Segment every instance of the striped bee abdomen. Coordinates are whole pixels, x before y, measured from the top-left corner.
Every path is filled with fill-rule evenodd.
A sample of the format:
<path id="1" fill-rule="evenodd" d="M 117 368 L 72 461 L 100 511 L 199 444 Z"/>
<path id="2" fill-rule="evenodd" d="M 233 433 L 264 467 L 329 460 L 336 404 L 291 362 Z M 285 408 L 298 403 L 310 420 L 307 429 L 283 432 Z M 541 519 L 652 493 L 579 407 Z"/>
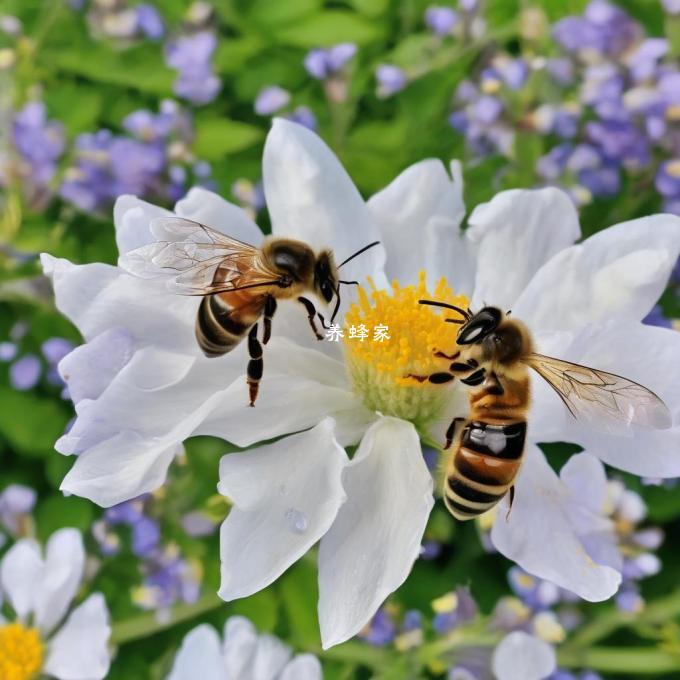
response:
<path id="1" fill-rule="evenodd" d="M 471 519 L 487 511 L 499 502 L 511 487 L 519 470 L 524 449 L 526 434 L 526 422 L 522 421 L 504 425 L 496 425 L 475 421 L 466 424 L 456 446 L 445 478 L 443 495 L 446 506 L 455 518 L 462 520 Z"/>
<path id="2" fill-rule="evenodd" d="M 207 357 L 217 357 L 226 354 L 241 342 L 254 322 L 257 321 L 257 316 L 250 322 L 250 315 L 244 317 L 241 309 L 235 310 L 217 295 L 209 295 L 202 299 L 197 315 L 195 331 L 198 344 Z"/>

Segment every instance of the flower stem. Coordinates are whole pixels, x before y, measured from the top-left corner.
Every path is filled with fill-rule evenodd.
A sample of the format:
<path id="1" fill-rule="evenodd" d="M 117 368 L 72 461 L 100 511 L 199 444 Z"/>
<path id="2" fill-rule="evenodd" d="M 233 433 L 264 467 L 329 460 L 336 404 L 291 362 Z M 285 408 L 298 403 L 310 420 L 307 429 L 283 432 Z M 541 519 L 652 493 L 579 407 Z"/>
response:
<path id="1" fill-rule="evenodd" d="M 643 675 L 668 673 L 672 671 L 680 671 L 680 656 L 664 650 L 655 648 L 643 648 L 601 647 L 578 649 L 565 647 L 558 650 L 558 665 L 570 668 L 588 668 L 595 671 L 607 672 L 619 674 Z"/>
<path id="2" fill-rule="evenodd" d="M 169 614 L 167 619 L 159 620 L 156 612 L 150 612 L 124 620 L 113 625 L 111 639 L 111 643 L 119 646 L 137 640 L 149 637 L 159 632 L 172 627 L 179 623 L 190 620 L 226 604 L 223 600 L 218 597 L 216 593 L 207 593 L 194 603 L 176 605 L 168 610 Z"/>
<path id="3" fill-rule="evenodd" d="M 622 611 L 617 608 L 613 607 L 586 625 L 574 635 L 570 642 L 569 646 L 585 647 L 605 638 L 619 628 L 628 626 L 635 627 L 642 625 L 651 625 L 665 622 L 680 615 L 680 589 L 667 597 L 648 604 L 640 614 L 634 614 Z"/>

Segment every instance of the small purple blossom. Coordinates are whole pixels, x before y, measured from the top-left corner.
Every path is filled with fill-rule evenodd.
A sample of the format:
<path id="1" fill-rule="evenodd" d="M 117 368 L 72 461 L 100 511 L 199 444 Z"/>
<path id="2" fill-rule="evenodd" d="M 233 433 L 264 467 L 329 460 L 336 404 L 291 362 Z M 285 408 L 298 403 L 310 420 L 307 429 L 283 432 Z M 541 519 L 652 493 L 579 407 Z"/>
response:
<path id="1" fill-rule="evenodd" d="M 4 341 L 6 342 L 0 342 L 0 362 L 5 362 L 12 361 L 16 357 L 18 352 L 18 348 L 15 343 Z"/>
<path id="2" fill-rule="evenodd" d="M 436 35 L 442 36 L 451 33 L 458 20 L 458 15 L 452 8 L 440 6 L 431 6 L 426 10 L 425 17 L 425 23 L 429 29 L 433 31 Z"/>
<path id="3" fill-rule="evenodd" d="M 309 51 L 305 57 L 304 62 L 305 70 L 314 78 L 318 80 L 324 80 L 340 72 L 354 56 L 357 50 L 357 46 L 353 43 L 341 43 L 327 49 L 316 48 Z"/>
<path id="4" fill-rule="evenodd" d="M 4 489 L 0 494 L 0 524 L 5 530 L 14 535 L 20 534 L 22 524 L 27 516 L 31 513 L 35 505 L 37 498 L 37 494 L 35 490 L 24 485 L 18 484 L 11 484 Z"/>
<path id="5" fill-rule="evenodd" d="M 74 343 L 64 338 L 58 337 L 53 337 L 44 342 L 41 347 L 41 350 L 44 357 L 49 364 L 54 365 L 58 364 L 60 360 L 74 349 Z"/>
<path id="6" fill-rule="evenodd" d="M 154 40 L 158 40 L 162 38 L 165 32 L 165 28 L 163 20 L 157 9 L 151 4 L 144 3 L 136 6 L 137 27 L 140 32 L 147 37 Z"/>
<path id="7" fill-rule="evenodd" d="M 392 616 L 385 607 L 381 607 L 376 613 L 368 625 L 359 635 L 364 641 L 373 646 L 380 647 L 388 645 L 394 640 L 396 633 L 396 624 Z"/>
<path id="8" fill-rule="evenodd" d="M 27 354 L 11 364 L 9 374 L 11 386 L 18 391 L 26 391 L 31 389 L 37 385 L 40 379 L 42 372 L 42 365 L 38 357 L 33 354 Z"/>
<path id="9" fill-rule="evenodd" d="M 278 86 L 269 86 L 260 90 L 256 98 L 254 105 L 254 109 L 257 114 L 263 116 L 269 116 L 287 106 L 291 97 L 290 92 Z"/>
<path id="10" fill-rule="evenodd" d="M 317 121 L 316 117 L 311 109 L 305 106 L 298 106 L 289 114 L 285 117 L 315 132 L 317 128 Z"/>
<path id="11" fill-rule="evenodd" d="M 171 42 L 166 47 L 166 60 L 168 65 L 180 72 L 174 86 L 175 94 L 196 104 L 205 104 L 214 100 L 221 88 L 221 82 L 212 71 L 212 57 L 217 45 L 217 38 L 210 30 L 203 30 L 195 33 L 182 36 Z"/>
<path id="12" fill-rule="evenodd" d="M 379 98 L 387 98 L 400 91 L 405 87 L 408 81 L 406 74 L 402 69 L 394 65 L 388 64 L 380 64 L 376 70 L 376 78 L 378 85 L 377 93 Z"/>

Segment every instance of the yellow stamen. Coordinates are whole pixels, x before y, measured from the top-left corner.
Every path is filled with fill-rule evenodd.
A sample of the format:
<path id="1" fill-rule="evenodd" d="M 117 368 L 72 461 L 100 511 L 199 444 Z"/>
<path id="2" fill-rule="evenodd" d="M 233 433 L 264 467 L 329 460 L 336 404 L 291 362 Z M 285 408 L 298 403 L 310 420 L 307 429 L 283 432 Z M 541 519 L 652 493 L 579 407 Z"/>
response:
<path id="1" fill-rule="evenodd" d="M 411 374 L 425 376 L 446 370 L 451 362 L 434 356 L 435 350 L 451 355 L 455 350 L 455 341 L 458 325 L 444 322 L 446 318 L 461 318 L 457 312 L 418 304 L 420 299 L 438 300 L 466 309 L 469 302 L 465 296 L 455 296 L 443 277 L 432 292 L 428 291 L 425 279 L 425 273 L 421 271 L 418 284 L 401 287 L 397 281 L 393 282 L 391 291 L 377 289 L 369 278 L 370 290 L 359 287 L 358 301 L 351 306 L 345 317 L 344 340 L 347 362 L 354 387 L 369 409 L 411 421 L 418 427 L 425 427 L 439 416 L 447 398 L 447 390 L 427 381 L 420 382 L 407 376 Z M 349 331 L 353 325 L 357 329 L 363 326 L 369 334 L 362 340 L 351 336 Z M 376 327 L 387 327 L 388 338 L 379 341 L 374 335 Z"/>
<path id="2" fill-rule="evenodd" d="M 44 646 L 36 629 L 24 627 L 21 623 L 12 623 L 0 627 L 0 679 L 5 680 L 30 680 L 36 677 L 43 666 L 44 654 Z"/>

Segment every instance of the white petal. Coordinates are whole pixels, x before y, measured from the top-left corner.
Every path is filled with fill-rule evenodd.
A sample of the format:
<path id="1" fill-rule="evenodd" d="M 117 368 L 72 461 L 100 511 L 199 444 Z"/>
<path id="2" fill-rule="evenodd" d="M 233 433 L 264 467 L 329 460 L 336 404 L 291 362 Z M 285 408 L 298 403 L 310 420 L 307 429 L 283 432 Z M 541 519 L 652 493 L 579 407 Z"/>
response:
<path id="1" fill-rule="evenodd" d="M 85 551 L 81 534 L 76 529 L 66 528 L 54 532 L 48 542 L 46 548 L 44 577 L 40 583 L 36 583 L 35 610 L 35 621 L 44 633 L 49 633 L 66 613 L 79 588 L 83 574 L 85 562 Z"/>
<path id="2" fill-rule="evenodd" d="M 254 656 L 258 641 L 258 635 L 252 623 L 244 617 L 238 616 L 232 616 L 225 623 L 223 652 L 227 678 L 240 678 L 245 676 L 247 672 L 252 666 L 252 657 Z"/>
<path id="3" fill-rule="evenodd" d="M 258 441 L 264 441 L 312 427 L 329 414 L 336 420 L 336 437 L 342 445 L 355 444 L 375 415 L 363 406 L 348 386 L 343 364 L 317 351 L 300 348 L 283 338 L 276 338 L 267 346 L 264 359 L 265 371 L 255 408 L 248 408 L 245 378 L 241 376 L 230 385 L 218 407 L 198 429 L 198 433 L 221 437 L 240 446 L 248 446 Z"/>
<path id="4" fill-rule="evenodd" d="M 465 207 L 462 199 L 461 184 L 451 180 L 441 160 L 428 159 L 408 167 L 384 189 L 372 197 L 367 203 L 371 213 L 380 230 L 381 238 L 387 253 L 387 273 L 390 280 L 396 278 L 404 285 L 417 281 L 418 271 L 424 269 L 434 278 L 447 273 L 442 271 L 432 272 L 429 260 L 433 253 L 428 251 L 428 245 L 431 240 L 432 222 L 446 223 L 449 239 L 442 238 L 439 242 L 441 246 L 451 244 L 460 234 L 459 226 L 465 213 Z"/>
<path id="5" fill-rule="evenodd" d="M 221 461 L 219 491 L 233 500 L 234 505 L 221 530 L 222 582 L 219 594 L 226 601 L 249 595 L 267 586 L 300 557 L 328 530 L 345 498 L 341 483 L 341 470 L 347 462 L 346 454 L 333 437 L 333 422 L 328 418 L 311 430 L 249 451 L 224 456 Z"/>
<path id="6" fill-rule="evenodd" d="M 207 624 L 201 624 L 189 632 L 184 638 L 174 661 L 172 669 L 167 680 L 193 680 L 197 678 L 204 680 L 225 680 L 225 666 L 221 646 L 221 640 L 213 627 Z"/>
<path id="7" fill-rule="evenodd" d="M 120 255 L 149 243 L 154 240 L 149 228 L 150 221 L 154 218 L 173 215 L 170 211 L 144 201 L 132 195 L 120 195 L 114 205 L 114 222 L 116 230 L 116 241 Z"/>
<path id="8" fill-rule="evenodd" d="M 7 551 L 0 565 L 0 580 L 3 592 L 18 617 L 25 618 L 34 608 L 36 592 L 36 584 L 40 583 L 44 574 L 44 565 L 38 544 L 33 539 L 20 539 Z"/>
<path id="9" fill-rule="evenodd" d="M 135 347 L 152 344 L 174 350 L 186 351 L 198 355 L 194 331 L 194 323 L 199 300 L 191 297 L 175 295 L 167 291 L 162 281 L 142 280 L 125 274 L 118 268 L 103 264 L 75 265 L 63 259 L 59 259 L 43 254 L 41 260 L 45 274 L 52 278 L 57 308 L 76 325 L 87 341 L 109 329 L 127 328 L 136 340 Z"/>
<path id="10" fill-rule="evenodd" d="M 322 668 L 318 659 L 311 654 L 301 654 L 294 657 L 286 666 L 280 676 L 279 680 L 322 680 L 323 676 Z"/>
<path id="11" fill-rule="evenodd" d="M 343 484 L 348 496 L 329 532 L 322 539 L 319 554 L 319 617 L 323 647 L 328 648 L 353 636 L 368 622 L 385 598 L 403 583 L 419 553 L 423 533 L 433 504 L 431 476 L 422 457 L 418 436 L 412 424 L 393 418 L 382 418 L 369 428 L 355 455 L 343 474 Z"/>
<path id="12" fill-rule="evenodd" d="M 542 680 L 551 674 L 556 668 L 556 657 L 554 649 L 547 642 L 522 631 L 515 631 L 505 636 L 495 649 L 492 659 L 492 666 L 495 677 L 499 680 Z"/>
<path id="13" fill-rule="evenodd" d="M 129 329 L 123 328 L 111 328 L 96 336 L 89 342 L 77 347 L 62 359 L 58 367 L 60 375 L 68 386 L 70 399 L 76 404 L 83 399 L 97 399 L 123 367 L 129 362 L 134 352 L 135 341 Z"/>
<path id="14" fill-rule="evenodd" d="M 613 522 L 604 514 L 607 494 L 607 480 L 604 466 L 594 455 L 584 452 L 571 456 L 560 472 L 560 478 L 571 492 L 567 509 L 571 522 L 587 552 L 594 561 L 621 571 L 623 566 L 622 556 L 618 548 L 618 537 Z"/>
<path id="15" fill-rule="evenodd" d="M 78 418 L 69 431 L 57 442 L 57 450 L 65 454 L 79 453 L 127 428 L 149 436 L 163 434 L 193 407 L 199 406 L 211 393 L 220 389 L 208 383 L 203 391 L 198 384 L 201 366 L 195 366 L 199 361 L 194 356 L 146 348 L 137 352 L 132 359 L 97 400 L 81 401 L 77 407 Z"/>
<path id="16" fill-rule="evenodd" d="M 647 315 L 662 293 L 680 253 L 680 218 L 669 215 L 655 215 L 620 224 L 597 233 L 581 244 L 569 248 L 558 254 L 538 272 L 515 305 L 513 312 L 528 323 L 535 330 L 569 330 L 591 323 L 603 322 L 612 319 L 639 321 Z"/>
<path id="17" fill-rule="evenodd" d="M 574 243 L 580 236 L 578 217 L 573 203 L 565 193 L 555 187 L 536 190 L 512 190 L 499 193 L 488 203 L 478 206 L 469 217 L 469 227 L 466 236 L 477 252 L 477 269 L 472 305 L 475 310 L 486 304 L 509 310 L 539 268 L 558 252 Z"/>
<path id="18" fill-rule="evenodd" d="M 263 179 L 267 205 L 271 218 L 273 235 L 301 239 L 316 248 L 332 248 L 338 263 L 368 244 L 380 239 L 380 234 L 362 197 L 337 158 L 318 135 L 302 126 L 277 117 L 265 143 L 263 162 Z M 366 275 L 373 275 L 379 288 L 385 284 L 383 269 L 385 258 L 384 247 L 378 246 L 358 257 L 342 269 L 343 280 L 363 280 Z"/>
<path id="19" fill-rule="evenodd" d="M 580 541 L 570 520 L 567 505 L 569 501 L 569 492 L 547 463 L 542 452 L 535 445 L 528 445 L 524 455 L 525 459 L 516 484 L 516 494 L 510 517 L 506 520 L 508 505 L 507 497 L 499 504 L 499 511 L 491 533 L 492 542 L 500 552 L 531 574 L 550 581 L 573 592 L 588 601 L 600 601 L 611 597 L 617 590 L 621 580 L 621 574 L 610 567 L 594 564 Z"/>
<path id="20" fill-rule="evenodd" d="M 71 613 L 63 627 L 59 630 L 50 641 L 44 672 L 62 680 L 99 680 L 107 675 L 110 664 L 110 655 L 107 647 L 111 632 L 109 621 L 109 613 L 103 596 L 99 592 L 91 595 Z"/>
<path id="21" fill-rule="evenodd" d="M 261 230 L 243 209 L 227 201 L 220 196 L 201 187 L 194 187 L 175 205 L 175 211 L 178 216 L 187 218 L 213 228 L 241 241 L 254 245 L 259 245 L 263 238 Z"/>
<path id="22" fill-rule="evenodd" d="M 261 635 L 258 641 L 250 672 L 245 680 L 274 680 L 278 675 L 291 657 L 291 651 L 289 647 L 273 635 Z"/>

